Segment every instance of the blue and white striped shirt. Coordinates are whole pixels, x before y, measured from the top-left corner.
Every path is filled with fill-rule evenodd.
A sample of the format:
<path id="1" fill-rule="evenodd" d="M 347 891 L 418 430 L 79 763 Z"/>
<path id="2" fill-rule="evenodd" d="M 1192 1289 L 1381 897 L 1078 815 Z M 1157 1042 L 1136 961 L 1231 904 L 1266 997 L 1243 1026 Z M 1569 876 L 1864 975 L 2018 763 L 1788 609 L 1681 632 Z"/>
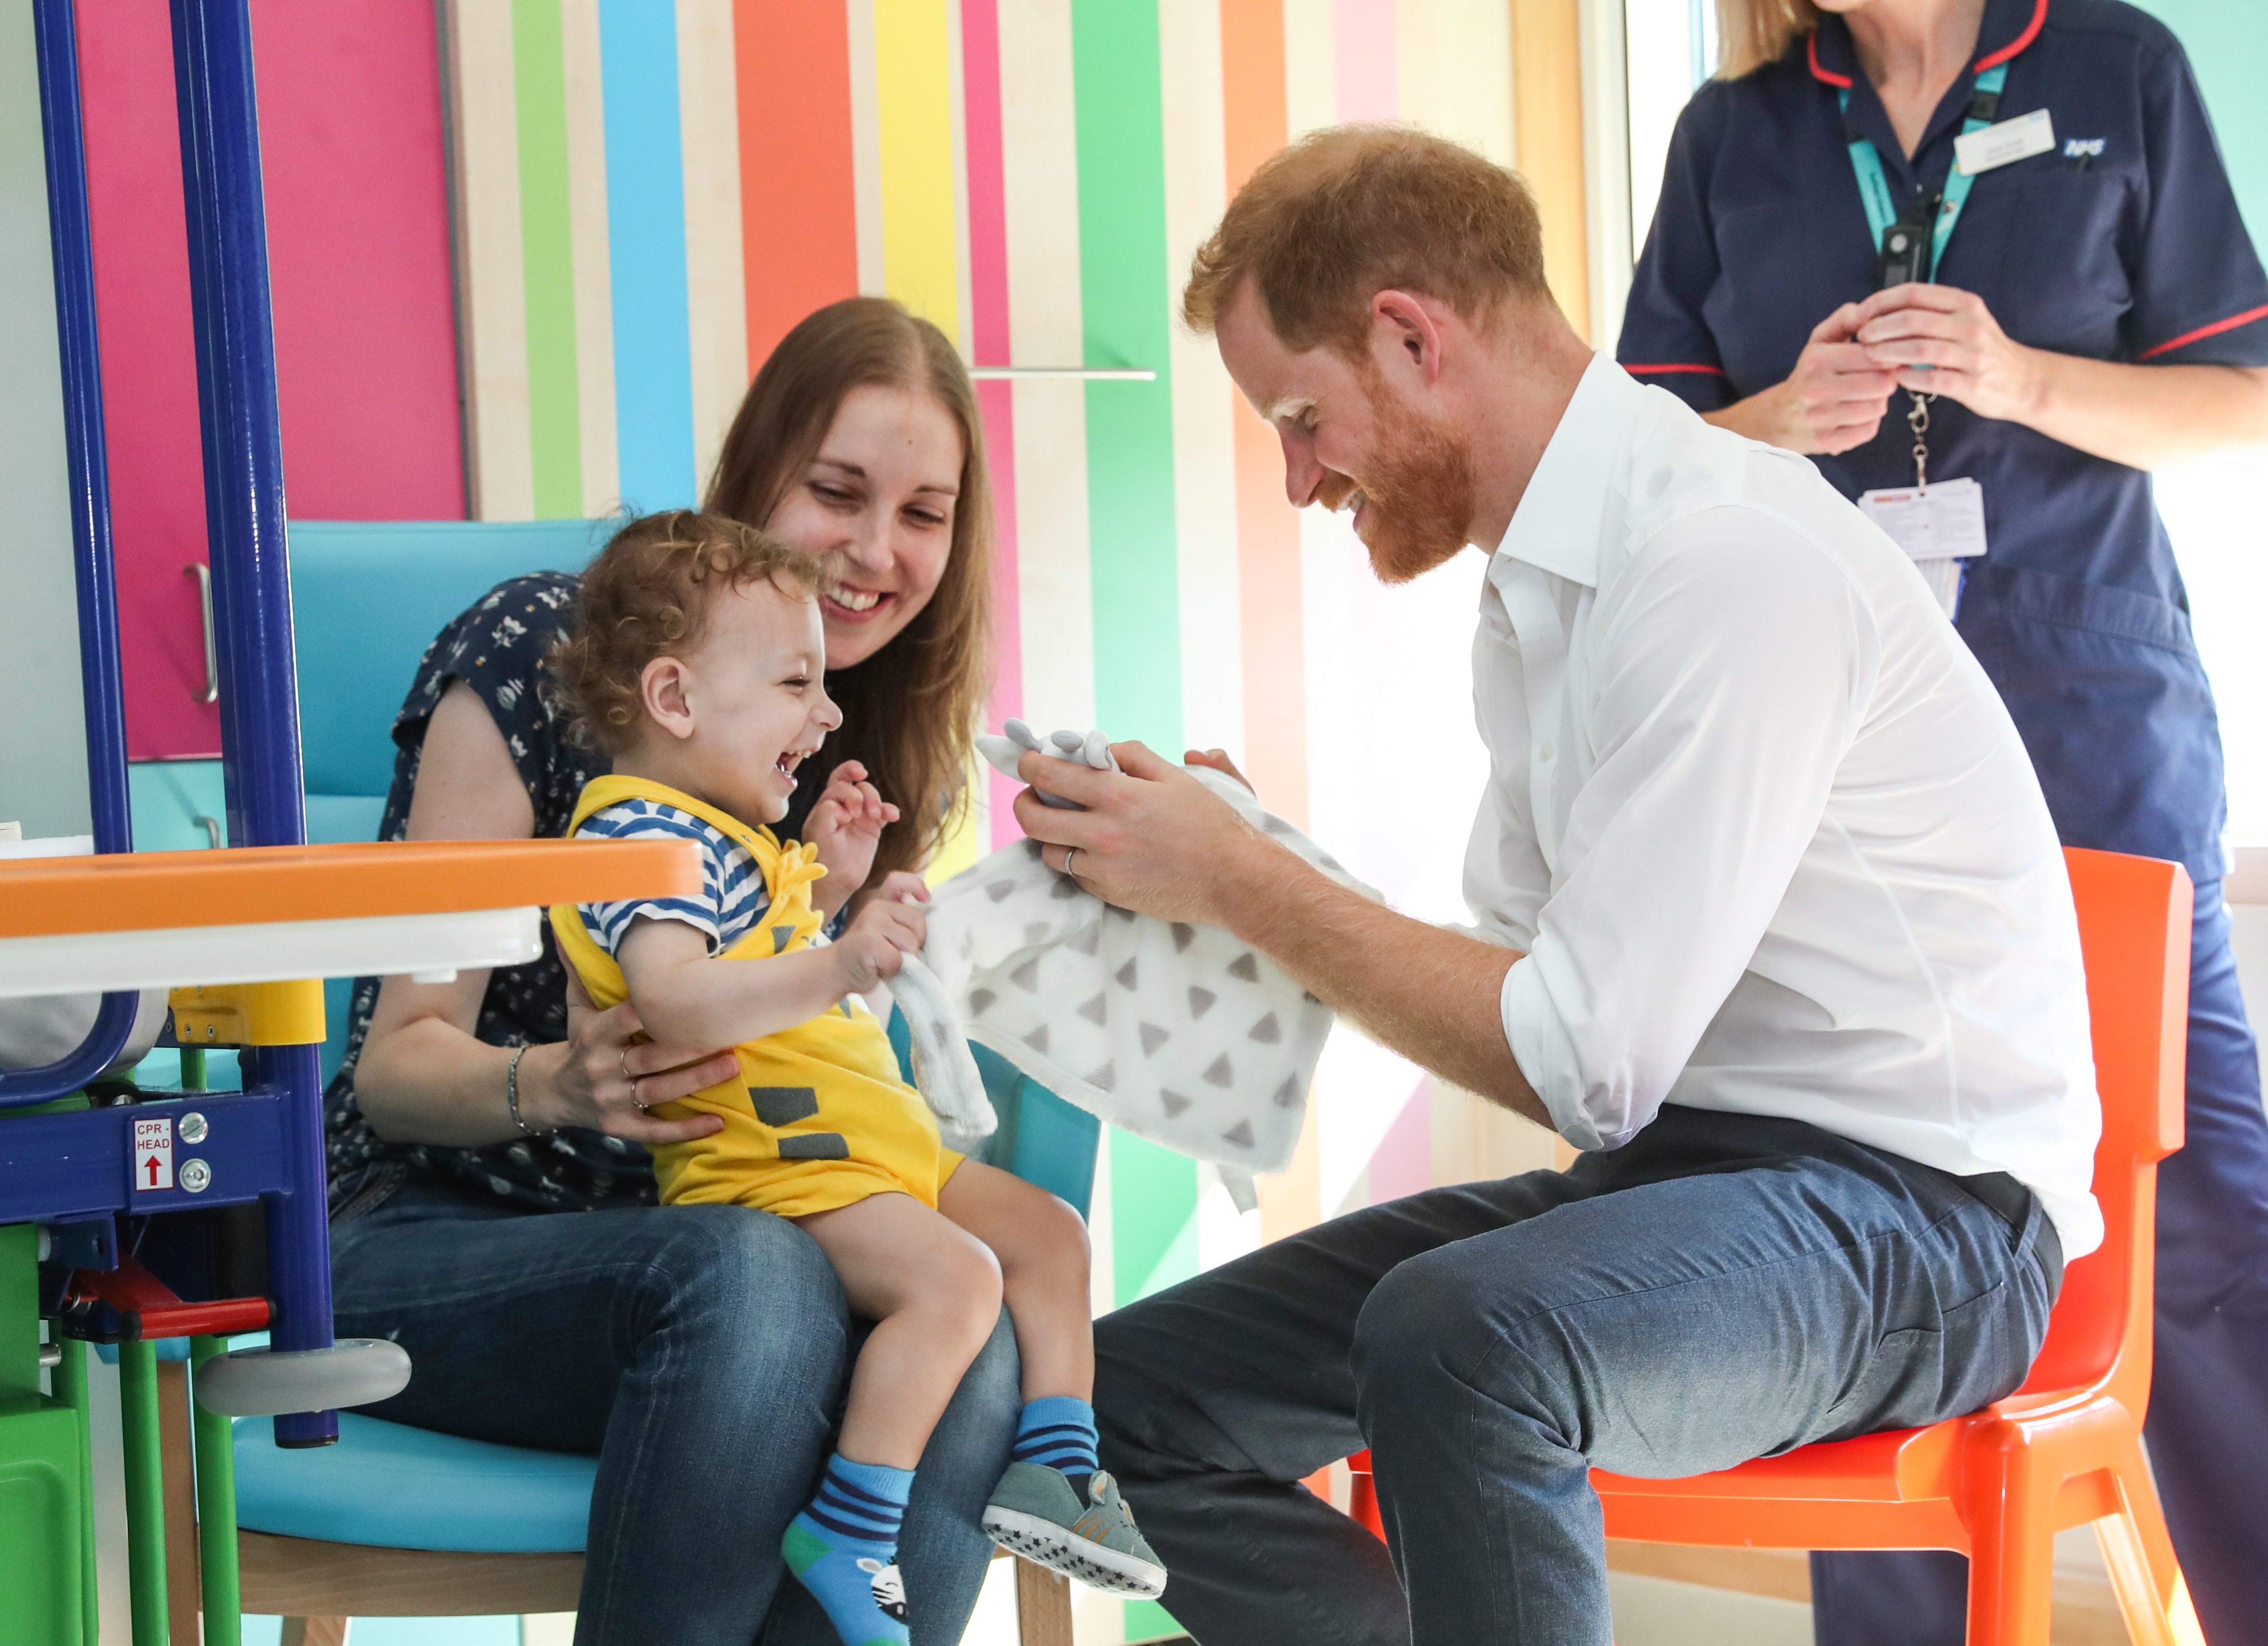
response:
<path id="1" fill-rule="evenodd" d="M 703 849 L 703 891 L 699 897 L 641 898 L 578 905 L 587 931 L 604 951 L 614 956 L 635 919 L 680 920 L 705 934 L 711 955 L 727 948 L 763 917 L 770 901 L 764 876 L 753 854 L 706 821 L 677 807 L 644 799 L 630 799 L 603 808 L 586 819 L 575 832 L 577 838 L 692 840 Z"/>

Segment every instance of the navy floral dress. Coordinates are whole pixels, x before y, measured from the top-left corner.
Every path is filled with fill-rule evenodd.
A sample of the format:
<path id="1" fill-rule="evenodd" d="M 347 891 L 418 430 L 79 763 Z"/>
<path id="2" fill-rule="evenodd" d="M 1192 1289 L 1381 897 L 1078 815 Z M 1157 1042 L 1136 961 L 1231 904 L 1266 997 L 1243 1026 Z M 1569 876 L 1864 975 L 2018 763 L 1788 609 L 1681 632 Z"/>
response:
<path id="1" fill-rule="evenodd" d="M 451 681 L 462 681 L 479 695 L 503 734 L 532 804 L 537 837 L 563 837 L 584 784 L 608 768 L 604 756 L 574 741 L 544 686 L 543 658 L 573 624 L 577 579 L 564 572 L 540 572 L 501 583 L 447 625 L 427 650 L 393 730 L 398 754 L 379 838 L 402 839 L 430 719 Z M 353 992 L 347 1057 L 326 1095 L 330 1206 L 335 1220 L 368 1211 L 421 1173 L 474 1195 L 534 1210 L 587 1210 L 610 1205 L 654 1203 L 657 1190 L 644 1148 L 594 1131 L 574 1129 L 475 1148 L 389 1144 L 377 1138 L 359 1111 L 353 1078 L 378 993 L 378 978 L 362 978 Z M 491 971 L 474 1033 L 483 1042 L 504 1046 L 556 1042 L 566 1038 L 566 974 L 546 922 L 538 960 Z M 803 793 L 778 829 L 784 835 L 798 834 L 813 795 Z"/>

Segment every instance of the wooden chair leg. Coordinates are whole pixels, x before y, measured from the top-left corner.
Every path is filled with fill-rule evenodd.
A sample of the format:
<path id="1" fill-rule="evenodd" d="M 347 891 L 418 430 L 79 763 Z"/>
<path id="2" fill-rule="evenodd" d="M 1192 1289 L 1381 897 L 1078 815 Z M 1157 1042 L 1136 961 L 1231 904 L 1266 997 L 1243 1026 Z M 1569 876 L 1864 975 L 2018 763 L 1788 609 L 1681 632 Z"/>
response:
<path id="1" fill-rule="evenodd" d="M 156 1364 L 159 1413 L 159 1446 L 163 1474 L 167 1608 L 170 1638 L 192 1643 L 200 1638 L 201 1569 L 187 1362 L 160 1360 Z"/>
<path id="2" fill-rule="evenodd" d="M 282 1620 L 280 1646 L 347 1646 L 350 1619 L 341 1617 L 318 1617 L 314 1618 L 286 1618 Z"/>
<path id="3" fill-rule="evenodd" d="M 1020 1646 L 1072 1646 L 1072 1618 L 1069 1579 L 1035 1562 L 1017 1557 L 1015 1566 Z"/>

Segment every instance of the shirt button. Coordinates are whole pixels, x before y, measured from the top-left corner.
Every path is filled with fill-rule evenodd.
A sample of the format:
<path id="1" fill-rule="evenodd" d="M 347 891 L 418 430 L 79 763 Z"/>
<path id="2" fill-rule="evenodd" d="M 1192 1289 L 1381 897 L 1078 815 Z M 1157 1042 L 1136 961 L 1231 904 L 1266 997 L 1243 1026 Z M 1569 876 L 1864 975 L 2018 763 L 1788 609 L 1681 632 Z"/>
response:
<path id="1" fill-rule="evenodd" d="M 1549 763 L 1554 758 L 1555 749 L 1552 743 L 1545 742 L 1537 748 L 1537 758 L 1543 763 Z"/>

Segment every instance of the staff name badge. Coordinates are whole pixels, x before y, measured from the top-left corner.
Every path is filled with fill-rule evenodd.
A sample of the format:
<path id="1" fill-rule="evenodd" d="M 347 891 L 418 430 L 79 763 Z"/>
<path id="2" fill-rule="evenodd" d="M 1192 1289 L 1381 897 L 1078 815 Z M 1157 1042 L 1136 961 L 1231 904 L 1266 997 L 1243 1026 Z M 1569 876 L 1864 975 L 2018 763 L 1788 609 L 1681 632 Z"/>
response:
<path id="1" fill-rule="evenodd" d="M 134 1187 L 137 1192 L 170 1189 L 174 1186 L 173 1150 L 173 1123 L 170 1118 L 136 1118 L 132 1125 L 132 1167 Z"/>
<path id="2" fill-rule="evenodd" d="M 1962 560 L 1984 554 L 1986 544 L 1981 485 L 1972 479 L 1963 478 L 1935 483 L 1928 486 L 1880 489 L 1863 493 L 1858 501 L 1860 509 L 1914 561 L 1948 618 L 1956 615 Z"/>
<path id="3" fill-rule="evenodd" d="M 2052 151 L 2056 144 L 2050 112 L 2043 107 L 1955 137 L 1956 166 L 1962 174 L 1974 175 L 2038 154 Z"/>

